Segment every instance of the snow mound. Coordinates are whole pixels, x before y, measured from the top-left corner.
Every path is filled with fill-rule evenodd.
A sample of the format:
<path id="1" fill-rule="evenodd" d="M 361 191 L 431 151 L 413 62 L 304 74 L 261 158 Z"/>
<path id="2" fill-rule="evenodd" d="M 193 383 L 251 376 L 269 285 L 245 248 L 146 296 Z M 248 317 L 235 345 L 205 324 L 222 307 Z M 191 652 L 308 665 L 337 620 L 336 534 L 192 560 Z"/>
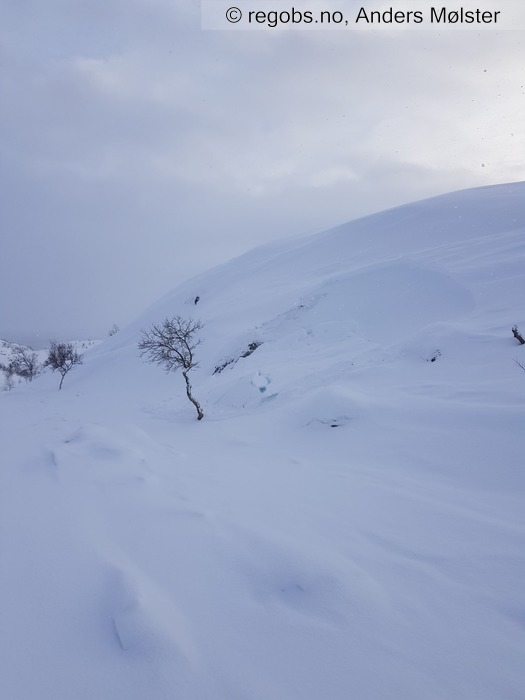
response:
<path id="1" fill-rule="evenodd" d="M 257 249 L 176 288 L 126 328 L 91 350 L 83 365 L 70 372 L 60 393 L 49 373 L 0 395 L 0 424 L 3 430 L 0 476 L 0 597 L 2 601 L 0 697 L 10 700 L 142 700 L 377 699 L 519 700 L 525 683 L 523 651 L 525 545 L 524 454 L 525 373 L 517 365 L 525 350 L 510 333 L 514 324 L 525 332 L 525 182 L 446 195 L 357 220 L 316 236 Z M 139 331 L 176 314 L 200 316 L 203 327 L 192 384 L 206 417 L 198 422 L 180 375 L 167 375 L 138 356 Z"/>

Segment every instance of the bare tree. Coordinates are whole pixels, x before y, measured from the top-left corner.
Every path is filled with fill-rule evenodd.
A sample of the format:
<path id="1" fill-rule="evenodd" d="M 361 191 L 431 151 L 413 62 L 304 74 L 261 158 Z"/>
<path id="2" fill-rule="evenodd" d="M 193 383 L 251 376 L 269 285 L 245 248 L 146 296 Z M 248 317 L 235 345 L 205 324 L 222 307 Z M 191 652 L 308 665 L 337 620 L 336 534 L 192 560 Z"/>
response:
<path id="1" fill-rule="evenodd" d="M 37 354 L 27 347 L 17 346 L 19 347 L 14 348 L 11 361 L 10 360 L 9 367 L 13 373 L 25 379 L 30 383 L 37 374 L 38 374 L 40 367 Z"/>
<path id="2" fill-rule="evenodd" d="M 61 376 L 59 387 L 60 391 L 65 376 L 74 366 L 83 364 L 82 355 L 76 351 L 72 343 L 59 343 L 52 341 L 47 358 L 43 366 L 50 366 L 53 372 L 58 371 Z"/>
<path id="3" fill-rule="evenodd" d="M 166 318 L 161 325 L 153 325 L 150 331 L 142 331 L 142 337 L 137 345 L 141 356 L 148 355 L 148 361 L 164 368 L 167 373 L 176 371 L 180 368 L 185 381 L 187 398 L 194 405 L 197 412 L 198 420 L 203 418 L 204 414 L 199 403 L 192 394 L 192 389 L 187 372 L 199 367 L 194 354 L 195 350 L 202 341 L 195 336 L 203 326 L 201 322 L 191 319 L 184 319 L 178 315 L 170 319 Z"/>

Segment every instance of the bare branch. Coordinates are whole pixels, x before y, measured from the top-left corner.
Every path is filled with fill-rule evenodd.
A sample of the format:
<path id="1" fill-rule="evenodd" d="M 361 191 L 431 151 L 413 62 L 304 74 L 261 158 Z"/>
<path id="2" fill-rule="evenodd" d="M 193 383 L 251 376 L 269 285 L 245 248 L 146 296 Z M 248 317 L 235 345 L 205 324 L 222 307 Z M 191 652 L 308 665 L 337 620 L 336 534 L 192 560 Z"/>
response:
<path id="1" fill-rule="evenodd" d="M 39 373 L 40 367 L 37 354 L 29 348 L 20 346 L 15 348 L 9 366 L 13 374 L 15 374 L 29 382 Z"/>
<path id="2" fill-rule="evenodd" d="M 201 344 L 202 340 L 195 337 L 198 332 L 203 326 L 201 322 L 190 318 L 186 320 L 179 315 L 172 318 L 167 318 L 160 324 L 156 324 L 148 331 L 142 331 L 142 336 L 137 345 L 141 356 L 146 356 L 149 362 L 156 364 L 164 368 L 167 373 L 181 369 L 185 380 L 187 397 L 197 410 L 198 420 L 202 419 L 204 415 L 200 406 L 192 394 L 191 387 L 187 373 L 199 366 L 194 354 L 196 348 Z"/>
<path id="3" fill-rule="evenodd" d="M 72 343 L 59 343 L 52 341 L 49 352 L 44 365 L 51 367 L 52 371 L 58 371 L 61 376 L 59 391 L 62 387 L 63 381 L 66 374 L 77 365 L 83 364 L 82 355 L 76 351 Z"/>

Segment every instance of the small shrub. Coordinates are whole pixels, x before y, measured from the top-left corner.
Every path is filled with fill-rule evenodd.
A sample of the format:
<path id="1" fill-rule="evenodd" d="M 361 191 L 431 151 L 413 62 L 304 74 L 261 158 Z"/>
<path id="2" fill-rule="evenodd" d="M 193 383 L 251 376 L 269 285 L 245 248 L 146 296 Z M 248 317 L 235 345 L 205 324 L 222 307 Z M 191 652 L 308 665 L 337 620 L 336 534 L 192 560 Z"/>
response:
<path id="1" fill-rule="evenodd" d="M 437 360 L 441 355 L 441 353 L 439 349 L 437 349 L 430 358 L 427 359 L 428 362 L 436 362 Z"/>
<path id="2" fill-rule="evenodd" d="M 59 387 L 59 391 L 62 387 L 63 381 L 66 374 L 77 365 L 83 364 L 82 355 L 77 352 L 72 343 L 59 343 L 52 341 L 44 366 L 49 367 L 54 371 L 58 371 L 61 376 Z"/>
<path id="3" fill-rule="evenodd" d="M 1 369 L 4 375 L 4 382 L 3 391 L 11 391 L 15 385 L 14 374 L 15 374 L 11 366 L 6 366 L 1 365 Z"/>
<path id="4" fill-rule="evenodd" d="M 30 383 L 39 372 L 40 368 L 37 354 L 29 348 L 18 346 L 13 351 L 12 358 L 9 364 L 9 367 L 12 373 L 24 379 Z"/>

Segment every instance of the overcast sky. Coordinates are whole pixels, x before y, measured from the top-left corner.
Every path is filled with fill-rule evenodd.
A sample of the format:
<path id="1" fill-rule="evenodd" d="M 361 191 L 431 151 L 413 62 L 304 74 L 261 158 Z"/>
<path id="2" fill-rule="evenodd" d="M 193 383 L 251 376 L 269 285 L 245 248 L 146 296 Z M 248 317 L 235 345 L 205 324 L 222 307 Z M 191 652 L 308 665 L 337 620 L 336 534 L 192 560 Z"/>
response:
<path id="1" fill-rule="evenodd" d="M 104 336 L 114 321 L 122 326 L 180 281 L 266 241 L 318 231 L 373 211 L 456 189 L 525 179 L 525 32 L 498 31 L 291 32 L 201 31 L 199 2 L 185 0 L 0 0 L 0 336 L 16 340 L 40 334 L 41 339 Z"/>

